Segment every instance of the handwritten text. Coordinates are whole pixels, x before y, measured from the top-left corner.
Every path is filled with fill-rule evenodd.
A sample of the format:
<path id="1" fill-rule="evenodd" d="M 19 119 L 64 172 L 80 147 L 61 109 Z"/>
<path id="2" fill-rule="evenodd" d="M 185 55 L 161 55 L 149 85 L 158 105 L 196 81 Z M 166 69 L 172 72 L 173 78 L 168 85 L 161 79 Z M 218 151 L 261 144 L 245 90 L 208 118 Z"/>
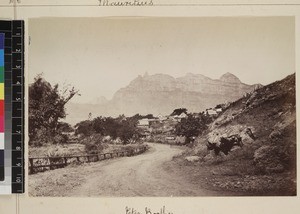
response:
<path id="1" fill-rule="evenodd" d="M 99 6 L 152 6 L 154 5 L 153 0 L 133 0 L 119 1 L 103 0 L 99 0 Z"/>

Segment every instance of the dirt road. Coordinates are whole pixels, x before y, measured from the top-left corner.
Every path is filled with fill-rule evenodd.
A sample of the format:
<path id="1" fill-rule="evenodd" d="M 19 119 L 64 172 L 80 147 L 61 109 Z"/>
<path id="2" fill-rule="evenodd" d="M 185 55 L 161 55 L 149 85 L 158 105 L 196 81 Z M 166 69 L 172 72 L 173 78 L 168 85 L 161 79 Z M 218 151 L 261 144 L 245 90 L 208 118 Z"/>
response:
<path id="1" fill-rule="evenodd" d="M 211 194 L 195 185 L 189 184 L 175 172 L 174 173 L 166 172 L 162 167 L 164 163 L 171 160 L 173 156 L 181 153 L 182 149 L 178 147 L 170 147 L 169 145 L 151 144 L 151 149 L 144 154 L 133 157 L 129 157 L 112 160 L 105 162 L 100 162 L 90 167 L 95 169 L 93 173 L 89 175 L 85 183 L 67 194 L 71 196 L 79 195 L 98 196 L 190 196 Z"/>
<path id="2" fill-rule="evenodd" d="M 181 153 L 183 149 L 179 147 L 172 147 L 168 145 L 156 144 L 149 144 L 151 148 L 143 154 L 132 157 L 125 157 L 72 167 L 68 167 L 29 176 L 29 181 L 30 195 L 41 196 L 108 196 L 112 197 L 145 196 L 192 196 L 219 195 L 219 193 L 206 190 L 201 187 L 198 182 L 190 182 L 186 179 L 190 176 L 185 174 L 179 169 L 174 167 L 166 169 L 165 164 L 171 161 L 173 156 Z"/>

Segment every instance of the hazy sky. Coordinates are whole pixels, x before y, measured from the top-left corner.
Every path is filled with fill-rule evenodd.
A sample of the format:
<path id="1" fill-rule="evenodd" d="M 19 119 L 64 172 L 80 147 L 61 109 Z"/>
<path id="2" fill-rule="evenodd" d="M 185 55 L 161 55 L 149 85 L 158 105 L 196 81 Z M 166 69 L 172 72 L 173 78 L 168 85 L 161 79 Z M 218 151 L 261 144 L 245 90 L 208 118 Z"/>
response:
<path id="1" fill-rule="evenodd" d="M 242 82 L 249 84 L 259 83 L 266 84 L 281 79 L 289 74 L 295 72 L 295 42 L 294 19 L 289 17 L 252 18 L 247 18 L 51 18 L 31 19 L 29 23 L 29 33 L 31 40 L 29 48 L 29 81 L 33 83 L 33 79 L 38 73 L 43 73 L 46 80 L 52 83 L 69 84 L 79 89 L 82 96 L 74 98 L 73 102 L 89 102 L 98 97 L 104 96 L 110 100 L 118 88 L 125 87 L 132 80 L 139 75 L 160 73 L 169 74 L 175 77 L 183 76 L 188 73 L 202 74 L 214 79 L 218 78 L 226 72 L 231 72 L 240 78 Z"/>

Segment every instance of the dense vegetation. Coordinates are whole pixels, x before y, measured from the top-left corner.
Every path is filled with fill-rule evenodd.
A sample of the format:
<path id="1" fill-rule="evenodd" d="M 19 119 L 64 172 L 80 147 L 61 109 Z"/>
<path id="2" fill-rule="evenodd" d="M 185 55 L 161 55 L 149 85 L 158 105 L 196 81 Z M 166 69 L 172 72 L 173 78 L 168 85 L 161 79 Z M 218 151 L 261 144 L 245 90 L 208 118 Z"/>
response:
<path id="1" fill-rule="evenodd" d="M 53 86 L 48 82 L 40 75 L 35 78 L 33 83 L 29 86 L 29 144 L 39 146 L 48 143 L 62 143 L 66 141 L 66 136 L 62 135 L 62 132 L 67 129 L 72 129 L 69 125 L 60 120 L 66 117 L 65 106 L 78 92 L 74 87 L 65 89 L 60 91 L 58 84 Z"/>
<path id="2" fill-rule="evenodd" d="M 113 139 L 120 139 L 123 144 L 127 144 L 131 142 L 137 141 L 139 137 L 139 133 L 136 126 L 138 122 L 139 116 L 126 117 L 122 115 L 116 118 L 108 117 L 98 117 L 92 120 L 86 120 L 79 123 L 75 125 L 75 133 L 84 137 L 88 137 L 95 134 L 98 134 L 102 136 L 109 136 Z"/>
<path id="3" fill-rule="evenodd" d="M 208 128 L 208 124 L 212 122 L 212 118 L 211 117 L 204 114 L 205 113 L 200 113 L 195 116 L 196 115 L 188 114 L 189 115 L 185 118 L 182 118 L 180 122 L 175 126 L 175 134 L 178 136 L 185 136 L 186 138 L 186 143 L 190 143 L 196 137 L 200 135 Z"/>

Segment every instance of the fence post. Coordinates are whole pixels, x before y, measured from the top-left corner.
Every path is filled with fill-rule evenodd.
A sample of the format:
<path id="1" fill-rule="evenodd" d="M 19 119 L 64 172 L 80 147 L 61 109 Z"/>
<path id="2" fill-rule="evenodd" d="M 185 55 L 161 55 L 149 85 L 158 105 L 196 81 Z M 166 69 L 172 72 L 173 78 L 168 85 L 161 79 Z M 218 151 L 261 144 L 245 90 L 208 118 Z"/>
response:
<path id="1" fill-rule="evenodd" d="M 49 160 L 50 166 L 49 167 L 51 171 L 53 169 L 52 162 L 52 158 L 49 157 Z"/>
<path id="2" fill-rule="evenodd" d="M 33 174 L 34 173 L 34 169 L 33 160 L 32 158 L 29 158 L 30 166 L 30 174 Z"/>
<path id="3" fill-rule="evenodd" d="M 65 157 L 63 158 L 65 163 L 64 163 L 66 167 L 67 165 L 67 158 Z"/>

